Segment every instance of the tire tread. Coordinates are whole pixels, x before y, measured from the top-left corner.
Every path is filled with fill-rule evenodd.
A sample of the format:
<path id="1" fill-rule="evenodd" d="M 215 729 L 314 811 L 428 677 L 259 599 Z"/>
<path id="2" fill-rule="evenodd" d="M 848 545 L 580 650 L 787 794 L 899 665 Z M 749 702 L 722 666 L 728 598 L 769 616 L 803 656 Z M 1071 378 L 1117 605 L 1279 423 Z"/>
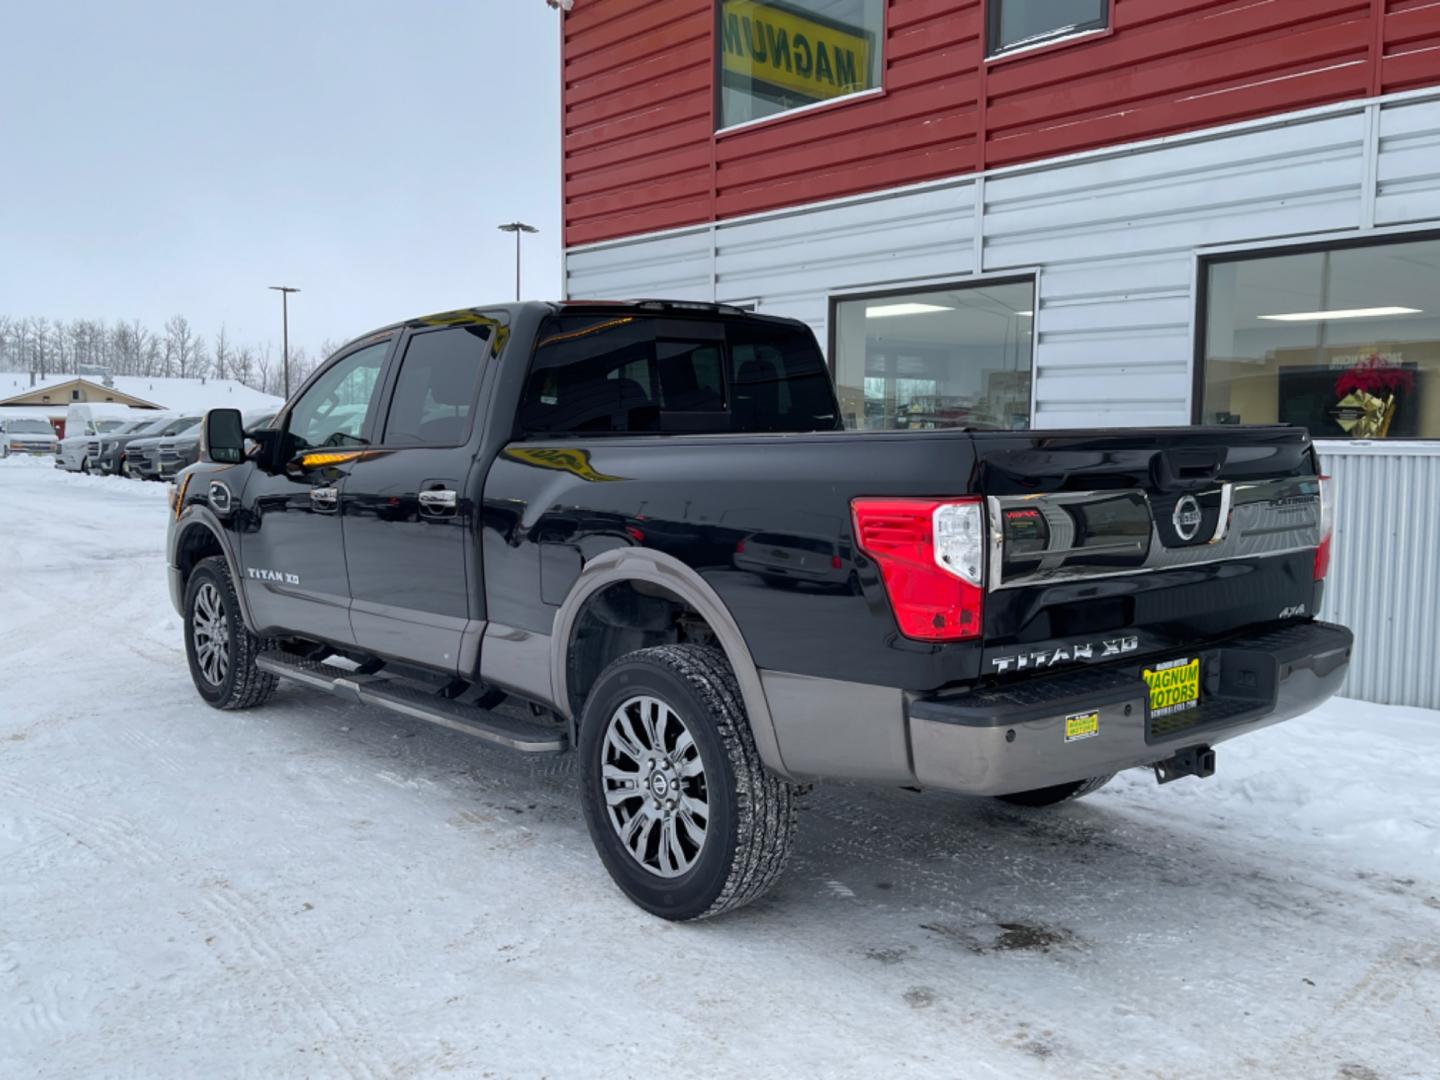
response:
<path id="1" fill-rule="evenodd" d="M 723 653 L 717 648 L 693 644 L 668 644 L 641 649 L 617 659 L 616 664 L 642 660 L 662 666 L 690 685 L 707 707 L 715 729 L 735 773 L 737 821 L 736 848 L 727 879 L 711 905 L 694 918 L 710 918 L 747 905 L 766 893 L 782 875 L 792 846 L 797 824 L 795 787 L 766 769 L 759 757 L 736 678 Z"/>
<path id="2" fill-rule="evenodd" d="M 197 563 L 191 575 L 206 570 L 214 574 L 222 589 L 227 610 L 235 614 L 240 633 L 232 633 L 230 644 L 230 664 L 233 675 L 230 693 L 212 704 L 221 710 L 241 710 L 256 707 L 269 698 L 278 685 L 278 677 L 257 667 L 255 661 L 260 653 L 274 647 L 273 640 L 259 637 L 248 630 L 241 618 L 237 589 L 227 560 L 222 556 L 210 556 Z"/>

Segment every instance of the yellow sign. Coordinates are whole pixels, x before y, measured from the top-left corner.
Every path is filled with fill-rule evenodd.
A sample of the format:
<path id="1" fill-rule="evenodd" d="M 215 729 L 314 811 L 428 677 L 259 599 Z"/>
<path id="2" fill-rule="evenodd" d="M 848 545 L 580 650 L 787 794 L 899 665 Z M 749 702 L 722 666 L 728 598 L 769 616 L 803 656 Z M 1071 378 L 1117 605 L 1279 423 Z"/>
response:
<path id="1" fill-rule="evenodd" d="M 1200 659 L 1171 661 L 1143 671 L 1143 677 L 1149 688 L 1151 717 L 1162 717 L 1189 710 L 1197 707 L 1200 691 Z"/>
<path id="2" fill-rule="evenodd" d="M 597 482 L 619 481 L 625 478 L 600 473 L 591 466 L 589 451 L 577 448 L 537 447 L 509 447 L 502 451 L 503 456 L 527 465 L 568 472 L 586 481 Z"/>
<path id="3" fill-rule="evenodd" d="M 1099 715 L 1098 711 L 1068 715 L 1065 720 L 1065 741 L 1068 742 L 1099 735 Z"/>
<path id="4" fill-rule="evenodd" d="M 757 82 L 809 101 L 821 101 L 869 88 L 870 37 L 854 28 L 830 21 L 818 21 L 787 7 L 750 0 L 723 0 L 721 42 L 724 72 L 747 82 Z"/>

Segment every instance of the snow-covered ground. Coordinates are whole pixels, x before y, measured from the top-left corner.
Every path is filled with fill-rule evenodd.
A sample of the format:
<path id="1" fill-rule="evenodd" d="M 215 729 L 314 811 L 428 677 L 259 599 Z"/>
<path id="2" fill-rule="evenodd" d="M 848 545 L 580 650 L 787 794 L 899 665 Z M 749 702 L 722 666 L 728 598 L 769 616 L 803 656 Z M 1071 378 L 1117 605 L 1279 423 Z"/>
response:
<path id="1" fill-rule="evenodd" d="M 1090 800 L 1053 811 L 1028 811 L 941 795 L 824 786 L 805 799 L 797 856 L 770 899 L 718 922 L 678 926 L 651 919 L 622 899 L 593 855 L 576 802 L 571 759 L 532 759 L 292 687 L 249 714 L 212 712 L 193 694 L 163 574 L 164 487 L 56 472 L 41 460 L 0 461 L 0 1077 L 605 1076 L 1339 1078 L 1440 1077 L 1440 714 L 1338 701 L 1308 717 L 1221 747 L 1217 777 L 1158 788 L 1147 773 L 1130 773 Z"/>

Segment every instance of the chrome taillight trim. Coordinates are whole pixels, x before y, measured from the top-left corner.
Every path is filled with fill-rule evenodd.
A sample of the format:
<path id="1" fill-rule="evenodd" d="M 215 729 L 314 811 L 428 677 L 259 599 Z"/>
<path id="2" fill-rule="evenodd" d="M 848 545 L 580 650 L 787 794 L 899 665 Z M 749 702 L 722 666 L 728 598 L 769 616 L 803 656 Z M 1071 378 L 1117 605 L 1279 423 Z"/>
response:
<path id="1" fill-rule="evenodd" d="M 1219 493 L 1219 515 L 1214 533 L 1207 543 L 1184 547 L 1165 548 L 1154 522 L 1154 507 L 1145 491 L 1127 490 L 1143 499 L 1150 518 L 1150 534 L 1143 564 L 1119 569 L 1096 569 L 1065 565 L 1087 555 L 1142 553 L 1139 542 L 1088 548 L 1073 547 L 1064 506 L 1114 499 L 1122 490 L 1051 493 L 1017 496 L 988 496 L 989 540 L 988 590 L 1115 578 L 1243 559 L 1282 556 L 1315 549 L 1322 540 L 1319 479 L 1313 476 L 1214 485 L 1205 494 Z M 1038 508 L 1049 523 L 1062 525 L 1053 531 L 1044 554 L 1049 567 L 1006 578 L 1005 571 L 1004 511 L 1023 507 Z M 1310 508 L 1307 518 L 1289 527 L 1279 516 Z"/>

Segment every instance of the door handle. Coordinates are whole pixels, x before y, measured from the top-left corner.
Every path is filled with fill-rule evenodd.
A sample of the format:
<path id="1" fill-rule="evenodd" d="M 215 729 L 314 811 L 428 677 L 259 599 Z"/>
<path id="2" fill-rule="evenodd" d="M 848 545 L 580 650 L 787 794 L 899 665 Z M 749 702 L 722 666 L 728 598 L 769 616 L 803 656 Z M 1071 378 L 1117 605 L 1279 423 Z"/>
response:
<path id="1" fill-rule="evenodd" d="M 419 492 L 418 499 L 421 511 L 435 516 L 455 514 L 457 506 L 457 494 L 454 490 L 444 489 L 432 489 Z"/>
<path id="2" fill-rule="evenodd" d="M 338 494 L 337 489 L 330 487 L 311 489 L 310 498 L 312 505 L 316 510 L 325 511 L 334 511 L 338 505 Z"/>

